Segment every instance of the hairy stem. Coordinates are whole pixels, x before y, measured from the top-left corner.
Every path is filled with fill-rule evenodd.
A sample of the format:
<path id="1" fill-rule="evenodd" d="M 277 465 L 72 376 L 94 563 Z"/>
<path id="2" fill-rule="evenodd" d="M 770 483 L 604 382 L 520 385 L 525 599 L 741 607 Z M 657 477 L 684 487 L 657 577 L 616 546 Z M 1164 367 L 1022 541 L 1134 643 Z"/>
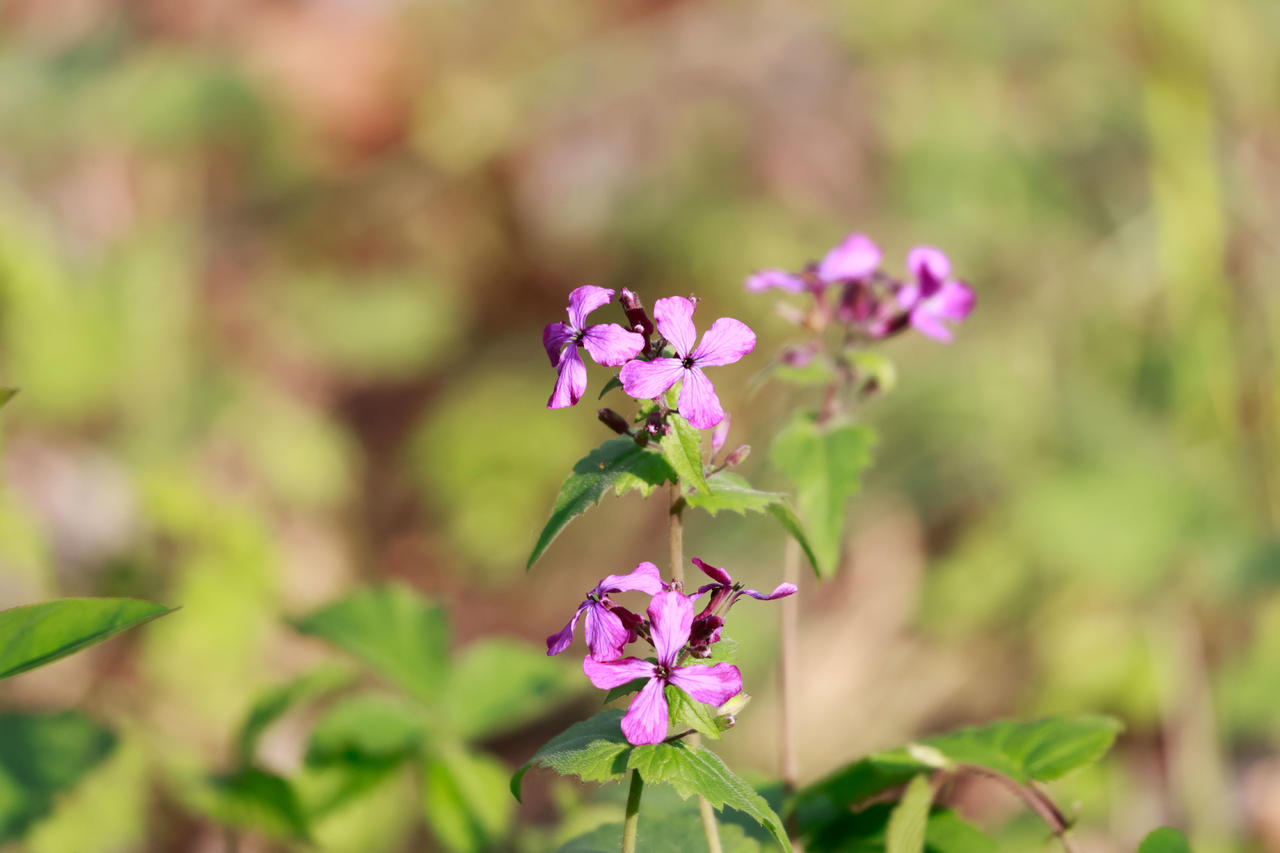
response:
<path id="1" fill-rule="evenodd" d="M 626 807 L 621 852 L 626 853 L 635 853 L 636 847 L 639 817 L 640 802 L 643 789 L 643 780 L 638 771 L 632 770 Z"/>
<path id="2" fill-rule="evenodd" d="M 712 853 L 723 853 L 713 809 L 708 800 L 699 795 L 698 800 L 699 810 L 708 849 Z"/>

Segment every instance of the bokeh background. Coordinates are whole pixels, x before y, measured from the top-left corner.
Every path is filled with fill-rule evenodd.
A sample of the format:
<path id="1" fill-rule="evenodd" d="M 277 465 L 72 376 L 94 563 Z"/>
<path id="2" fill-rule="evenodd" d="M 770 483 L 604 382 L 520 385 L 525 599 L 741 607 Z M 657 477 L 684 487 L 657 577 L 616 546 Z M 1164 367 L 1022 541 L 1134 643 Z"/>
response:
<path id="1" fill-rule="evenodd" d="M 457 647 L 495 634 L 540 644 L 601 574 L 665 556 L 661 507 L 633 496 L 608 501 L 567 531 L 530 575 L 523 562 L 568 467 L 605 437 L 590 400 L 568 412 L 543 409 L 553 378 L 538 341 L 577 284 L 633 288 L 646 299 L 697 292 L 704 322 L 728 313 L 758 328 L 758 354 L 717 374 L 739 440 L 758 445 L 743 473 L 776 486 L 760 448 L 805 393 L 751 380 L 791 334 L 768 297 L 743 293 L 742 277 L 756 266 L 800 266 L 853 229 L 876 237 L 894 268 L 917 241 L 943 246 L 978 293 L 978 309 L 950 348 L 908 335 L 889 344 L 900 384 L 858 415 L 882 433 L 876 463 L 853 507 L 846 570 L 829 585 L 804 584 L 801 773 L 806 779 L 920 733 L 1010 715 L 1087 711 L 1118 714 L 1129 727 L 1111 760 L 1053 789 L 1080 816 L 1080 851 L 1129 851 L 1152 825 L 1177 822 L 1207 851 L 1280 850 L 1280 435 L 1276 415 L 1280 185 L 1280 5 L 1266 0 L 899 0 L 895 3 L 680 0 L 513 2 L 303 0 L 12 0 L 0 7 L 0 383 L 23 388 L 1 418 L 0 605 L 78 594 L 133 595 L 184 607 L 176 616 L 0 688 L 6 708 L 79 708 L 113 725 L 122 745 L 21 847 L 37 853 L 223 849 L 220 830 L 167 791 L 174 766 L 214 771 L 228 762 L 236 724 L 256 695 L 324 655 L 286 621 L 367 582 L 398 578 L 450 607 Z M 753 704 L 723 747 L 731 765 L 776 774 L 775 611 L 748 602 L 735 620 Z M 777 579 L 784 542 L 774 528 L 732 516 L 690 517 L 686 548 L 763 585 Z M 409 781 L 374 790 L 357 819 L 321 837 L 330 850 L 430 850 Z M 580 788 L 531 775 L 518 849 L 540 850 Z M 1003 793 L 976 786 L 968 810 L 1016 850 L 1041 849 L 1045 833 Z M 599 700 L 588 692 L 490 748 L 511 767 Z M 298 760 L 303 721 L 284 722 L 270 749 L 283 770 Z"/>

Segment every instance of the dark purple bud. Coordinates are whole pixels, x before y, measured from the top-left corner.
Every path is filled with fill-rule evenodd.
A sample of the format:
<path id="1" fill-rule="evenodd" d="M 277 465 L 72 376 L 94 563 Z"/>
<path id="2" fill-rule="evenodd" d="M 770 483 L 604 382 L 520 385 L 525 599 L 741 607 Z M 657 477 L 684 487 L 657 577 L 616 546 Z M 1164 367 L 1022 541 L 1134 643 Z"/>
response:
<path id="1" fill-rule="evenodd" d="M 598 419 L 606 426 L 621 436 L 630 432 L 628 423 L 620 414 L 608 408 L 602 408 L 598 410 Z"/>
<path id="2" fill-rule="evenodd" d="M 644 427 L 645 432 L 654 437 L 659 437 L 665 434 L 667 430 L 662 413 L 658 411 L 654 411 L 647 416 Z"/>
<path id="3" fill-rule="evenodd" d="M 647 345 L 654 328 L 653 324 L 646 312 L 638 295 L 629 289 L 623 288 L 620 293 L 619 300 L 625 312 L 630 328 L 644 336 Z"/>
<path id="4" fill-rule="evenodd" d="M 725 457 L 724 464 L 726 468 L 732 468 L 742 463 L 750 455 L 751 447 L 745 444 L 740 446 Z"/>

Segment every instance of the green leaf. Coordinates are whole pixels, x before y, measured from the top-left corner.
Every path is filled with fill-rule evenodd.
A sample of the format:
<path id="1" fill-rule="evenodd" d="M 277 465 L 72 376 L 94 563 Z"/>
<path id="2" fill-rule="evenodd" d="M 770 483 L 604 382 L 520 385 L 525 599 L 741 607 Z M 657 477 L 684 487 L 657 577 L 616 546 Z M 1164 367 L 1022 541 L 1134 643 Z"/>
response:
<path id="1" fill-rule="evenodd" d="M 0 388 L 0 409 L 11 400 L 17 394 L 19 389 L 13 388 Z"/>
<path id="2" fill-rule="evenodd" d="M 676 727 L 687 726 L 713 740 L 720 740 L 722 730 L 717 726 L 714 714 L 706 705 L 693 699 L 686 693 L 673 685 L 667 684 L 665 689 L 670 719 Z"/>
<path id="3" fill-rule="evenodd" d="M 1153 831 L 1145 837 L 1138 849 L 1138 853 L 1191 853 L 1191 849 L 1187 840 L 1181 832 L 1171 827 L 1162 827 Z"/>
<path id="4" fill-rule="evenodd" d="M 333 666 L 325 666 L 264 692 L 253 704 L 243 722 L 237 739 L 238 751 L 242 764 L 252 763 L 258 742 L 267 728 L 294 705 L 314 699 L 349 684 L 353 677 L 344 669 Z"/>
<path id="5" fill-rule="evenodd" d="M 920 774 L 912 779 L 898 804 L 893 810 L 888 823 L 886 853 L 924 853 L 926 827 L 934 792 L 927 775 Z"/>
<path id="6" fill-rule="evenodd" d="M 603 704 L 607 704 L 618 699 L 640 691 L 650 679 L 646 678 L 638 678 L 613 688 L 608 691 L 604 700 Z"/>
<path id="7" fill-rule="evenodd" d="M 856 811 L 845 811 L 834 820 L 822 826 L 817 834 L 805 833 L 805 849 L 810 853 L 885 853 L 890 822 L 894 814 L 896 804 L 878 803 Z M 937 809 L 928 815 L 924 838 L 924 853 L 997 853 L 998 848 L 993 840 L 949 810 Z"/>
<path id="8" fill-rule="evenodd" d="M 245 768 L 235 773 L 211 778 L 202 788 L 192 794 L 192 805 L 221 824 L 257 831 L 272 838 L 308 841 L 311 837 L 308 822 L 291 785 L 282 777 L 254 768 Z"/>
<path id="9" fill-rule="evenodd" d="M 705 832 L 696 810 L 672 814 L 665 810 L 660 811 L 648 809 L 642 800 L 637 836 L 637 849 L 646 853 L 683 853 L 706 850 Z M 620 849 L 623 826 L 619 823 L 608 823 L 570 841 L 559 848 L 557 853 L 616 853 Z M 740 826 L 722 823 L 718 828 L 723 853 L 760 853 L 760 843 L 747 835 Z M 645 793 L 648 798 L 652 789 L 646 789 Z"/>
<path id="10" fill-rule="evenodd" d="M 117 742 L 111 733 L 76 712 L 67 711 L 53 714 L 0 713 L 0 843 L 21 839 L 35 822 L 53 810 L 57 797 L 69 790 L 110 755 Z"/>
<path id="11" fill-rule="evenodd" d="M 638 488 L 647 497 L 655 487 L 676 478 L 675 472 L 659 452 L 641 447 L 628 437 L 618 437 L 608 440 L 574 465 L 571 475 L 564 481 L 551 513 L 528 560 L 526 568 L 531 568 L 561 531 L 576 517 L 598 503 L 611 488 L 619 495 Z"/>
<path id="12" fill-rule="evenodd" d="M 423 808 L 427 824 L 443 847 L 453 853 L 479 853 L 500 848 L 499 842 L 509 833 L 515 805 L 506 794 L 508 771 L 502 764 L 487 756 L 454 749 L 430 758 L 424 766 Z"/>
<path id="13" fill-rule="evenodd" d="M 480 641 L 466 648 L 455 662 L 449 675 L 445 701 L 446 713 L 456 734 L 466 739 L 489 737 L 519 726 L 546 713 L 581 691 L 583 683 L 580 677 L 540 650 L 524 644 L 504 639 L 489 639 Z"/>
<path id="14" fill-rule="evenodd" d="M 805 530 L 788 503 L 786 494 L 755 489 L 743 477 L 728 471 L 720 471 L 708 478 L 714 489 L 713 494 L 693 493 L 685 496 L 686 503 L 692 507 L 704 510 L 714 516 L 724 509 L 744 515 L 748 512 L 768 512 L 795 539 L 805 553 L 816 572 L 818 568 L 817 558 Z"/>
<path id="15" fill-rule="evenodd" d="M 732 663 L 737 663 L 740 644 L 735 640 L 729 637 L 723 637 L 720 641 L 710 646 L 710 655 L 705 658 L 691 658 L 686 663 L 697 665 L 712 665 L 723 662 Z"/>
<path id="16" fill-rule="evenodd" d="M 711 494 L 712 490 L 705 477 L 702 456 L 702 434 L 684 418 L 675 412 L 671 412 L 667 417 L 671 430 L 661 439 L 661 449 L 664 457 L 676 473 L 690 486 L 703 494 Z"/>
<path id="17" fill-rule="evenodd" d="M 442 609 L 406 586 L 393 584 L 385 586 L 360 589 L 346 598 L 312 613 L 298 622 L 296 628 L 303 633 L 319 637 L 359 659 L 418 698 L 429 703 L 439 701 L 448 660 L 448 621 Z"/>
<path id="18" fill-rule="evenodd" d="M 611 391 L 623 387 L 619 377 L 615 375 L 608 380 L 600 392 L 597 399 L 603 399 L 604 396 Z"/>
<path id="19" fill-rule="evenodd" d="M 402 701 L 378 694 L 367 694 L 350 698 L 334 706 L 320 719 L 312 730 L 306 756 L 306 763 L 311 766 L 322 766 L 334 764 L 378 765 L 394 765 L 417 753 L 426 735 L 424 722 L 418 710 Z"/>
<path id="20" fill-rule="evenodd" d="M 684 741 L 638 746 L 632 750 L 626 766 L 638 771 L 647 784 L 663 783 L 671 785 L 681 796 L 687 798 L 696 794 L 703 796 L 714 808 L 721 809 L 727 806 L 741 812 L 766 828 L 777 843 L 788 853 L 791 849 L 786 830 L 781 820 L 764 799 L 744 780 L 728 769 L 718 756 L 706 749 L 689 747 Z"/>
<path id="21" fill-rule="evenodd" d="M 126 630 L 171 612 L 169 608 L 148 602 L 130 599 L 96 598 L 69 598 L 0 610 L 0 678 L 6 678 L 44 665 L 114 636 Z"/>
<path id="22" fill-rule="evenodd" d="M 896 369 L 892 361 L 879 352 L 859 350 L 844 353 L 843 358 L 849 365 L 855 369 L 861 378 L 875 381 L 881 393 L 888 393 L 896 387 L 897 381 Z"/>
<path id="23" fill-rule="evenodd" d="M 511 778 L 510 787 L 512 794 L 519 800 L 523 776 L 531 767 L 538 766 L 550 769 L 561 775 L 575 775 L 587 782 L 605 782 L 620 778 L 627 769 L 627 757 L 632 747 L 625 739 L 620 727 L 623 711 L 614 709 L 601 712 L 587 720 L 576 723 L 541 747 Z"/>
<path id="24" fill-rule="evenodd" d="M 820 577 L 828 577 L 838 569 L 847 501 L 859 490 L 861 474 L 870 463 L 875 434 L 868 426 L 846 423 L 829 424 L 820 429 L 813 417 L 803 414 L 798 416 L 775 437 L 771 449 L 771 462 L 794 484 L 797 506 L 817 559 L 815 567 Z"/>

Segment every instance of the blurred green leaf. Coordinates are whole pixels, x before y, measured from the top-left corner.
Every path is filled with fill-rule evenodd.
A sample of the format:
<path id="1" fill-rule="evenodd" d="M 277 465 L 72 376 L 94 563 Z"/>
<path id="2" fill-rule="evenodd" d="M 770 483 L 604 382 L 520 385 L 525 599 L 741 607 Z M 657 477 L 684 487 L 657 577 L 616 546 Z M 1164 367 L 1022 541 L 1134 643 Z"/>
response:
<path id="1" fill-rule="evenodd" d="M 295 794 L 310 824 L 314 826 L 372 791 L 395 774 L 403 766 L 397 763 L 360 763 L 348 762 L 303 767 L 292 780 Z"/>
<path id="2" fill-rule="evenodd" d="M 619 437 L 608 440 L 574 465 L 572 474 L 564 481 L 551 513 L 527 562 L 530 569 L 561 531 L 576 517 L 598 503 L 611 487 L 619 495 L 632 488 L 638 488 L 647 496 L 657 486 L 675 479 L 675 471 L 657 452 L 639 447 L 631 438 Z"/>
<path id="3" fill-rule="evenodd" d="M 448 664 L 449 629 L 446 615 L 442 609 L 406 586 L 392 584 L 358 590 L 346 598 L 307 615 L 297 623 L 297 629 L 303 633 L 319 637 L 359 659 L 428 704 L 443 700 L 442 687 Z"/>
<path id="4" fill-rule="evenodd" d="M 674 470 L 685 483 L 705 495 L 712 494 L 712 489 L 708 484 L 704 473 L 702 456 L 701 433 L 679 414 L 672 412 L 667 416 L 671 431 L 661 439 L 661 450 L 664 457 Z"/>
<path id="5" fill-rule="evenodd" d="M 670 814 L 666 811 L 649 810 L 642 800 L 637 839 L 637 849 L 646 853 L 686 853 L 706 849 L 705 831 L 697 813 Z M 615 853 L 620 849 L 623 826 L 619 823 L 608 823 L 569 841 L 558 849 L 557 853 Z M 720 840 L 723 853 L 760 853 L 761 844 L 747 835 L 740 826 L 722 823 L 719 827 Z"/>
<path id="6" fill-rule="evenodd" d="M 430 757 L 424 767 L 423 808 L 428 825 L 442 846 L 453 853 L 479 853 L 497 848 L 509 832 L 515 805 L 507 795 L 508 770 L 499 762 L 485 755 L 452 749 Z"/>
<path id="7" fill-rule="evenodd" d="M 0 407 L 2 407 L 6 404 L 17 394 L 19 389 L 13 388 L 0 388 Z"/>
<path id="8" fill-rule="evenodd" d="M 1170 827 L 1162 827 L 1153 831 L 1146 836 L 1138 849 L 1138 853 L 1191 853 L 1191 849 L 1185 836 L 1179 831 Z"/>
<path id="9" fill-rule="evenodd" d="M 873 380 L 880 391 L 886 393 L 892 391 L 897 383 L 897 374 L 895 366 L 891 360 L 880 352 L 865 350 L 848 351 L 842 356 L 849 365 L 855 369 L 861 378 Z"/>
<path id="10" fill-rule="evenodd" d="M 621 730 L 622 710 L 605 710 L 586 720 L 576 723 L 549 741 L 515 772 L 510 781 L 510 791 L 519 800 L 522 780 L 528 769 L 537 766 L 550 769 L 561 775 L 575 775 L 587 782 L 604 782 L 621 777 L 627 769 L 627 756 L 631 748 Z"/>
<path id="11" fill-rule="evenodd" d="M 383 766 L 396 764 L 416 754 L 426 738 L 427 732 L 420 710 L 400 700 L 376 694 L 365 694 L 346 699 L 329 709 L 316 724 L 311 733 L 306 755 L 307 765 L 314 766 L 341 764 Z"/>
<path id="12" fill-rule="evenodd" d="M 193 805 L 219 823 L 233 827 L 256 831 L 272 838 L 283 839 L 309 840 L 310 834 L 308 823 L 293 789 L 288 781 L 279 776 L 254 768 L 245 768 L 235 773 L 212 778 L 193 795 Z"/>
<path id="13" fill-rule="evenodd" d="M 901 799 L 893 809 L 887 826 L 886 853 L 924 853 L 926 827 L 934 792 L 927 775 L 922 774 L 914 777 L 907 787 Z"/>
<path id="14" fill-rule="evenodd" d="M 53 714 L 0 713 L 0 843 L 21 838 L 35 822 L 52 810 L 57 797 L 71 788 L 108 757 L 116 746 L 115 735 L 76 712 L 69 711 Z"/>
<path id="15" fill-rule="evenodd" d="M 445 692 L 445 710 L 455 732 L 465 739 L 488 737 L 519 726 L 545 713 L 582 689 L 581 679 L 543 651 L 511 640 L 495 638 L 480 641 L 469 646 L 455 659 L 448 677 L 448 688 Z"/>
<path id="16" fill-rule="evenodd" d="M 743 477 L 728 471 L 720 471 L 708 478 L 714 489 L 714 494 L 692 493 L 685 496 L 686 503 L 692 507 L 704 510 L 714 516 L 724 509 L 744 515 L 748 512 L 767 512 L 775 518 L 788 534 L 794 538 L 804 552 L 814 570 L 819 571 L 817 557 L 802 524 L 791 508 L 784 493 L 756 490 Z"/>
<path id="17" fill-rule="evenodd" d="M 312 700 L 352 682 L 352 675 L 344 669 L 333 666 L 325 666 L 264 692 L 254 703 L 243 721 L 237 741 L 240 760 L 244 765 L 252 763 L 259 739 L 268 727 L 294 705 Z"/>
<path id="18" fill-rule="evenodd" d="M 811 853 L 886 853 L 887 833 L 897 805 L 890 803 L 878 803 L 856 811 L 845 811 L 830 822 L 823 824 L 818 832 L 805 835 L 805 849 Z M 937 809 L 928 814 L 924 830 L 924 853 L 998 853 L 996 842 L 949 810 Z"/>
<path id="19" fill-rule="evenodd" d="M 668 703 L 669 718 L 678 730 L 681 726 L 687 726 L 713 740 L 721 740 L 721 731 L 711 710 L 704 704 L 695 700 L 682 690 L 669 683 L 664 689 Z"/>
<path id="20" fill-rule="evenodd" d="M 131 599 L 89 598 L 69 598 L 12 608 L 0 612 L 0 678 L 6 678 L 52 662 L 173 611 L 169 608 L 148 602 Z"/>

